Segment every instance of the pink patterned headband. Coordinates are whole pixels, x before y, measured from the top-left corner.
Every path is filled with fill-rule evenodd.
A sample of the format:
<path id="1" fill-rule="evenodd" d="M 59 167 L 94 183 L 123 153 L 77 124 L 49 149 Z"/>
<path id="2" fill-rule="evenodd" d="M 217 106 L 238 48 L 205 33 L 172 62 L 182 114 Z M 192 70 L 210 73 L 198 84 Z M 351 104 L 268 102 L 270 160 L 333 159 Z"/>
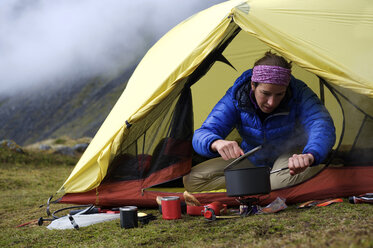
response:
<path id="1" fill-rule="evenodd" d="M 278 66 L 262 65 L 258 65 L 253 68 L 251 80 L 252 82 L 263 83 L 267 83 L 279 85 L 288 86 L 290 81 L 291 75 L 291 70 Z"/>

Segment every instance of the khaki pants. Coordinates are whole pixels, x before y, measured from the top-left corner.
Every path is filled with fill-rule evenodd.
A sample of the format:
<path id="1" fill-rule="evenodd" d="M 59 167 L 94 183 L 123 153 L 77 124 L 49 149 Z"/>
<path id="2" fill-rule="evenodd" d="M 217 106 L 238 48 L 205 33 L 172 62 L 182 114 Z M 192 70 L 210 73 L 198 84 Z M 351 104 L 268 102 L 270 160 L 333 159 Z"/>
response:
<path id="1" fill-rule="evenodd" d="M 187 191 L 194 192 L 217 190 L 226 188 L 225 185 L 224 168 L 234 159 L 225 161 L 220 157 L 208 160 L 193 167 L 190 173 L 183 177 L 184 186 Z M 323 164 L 308 168 L 301 173 L 291 176 L 288 169 L 276 173 L 270 174 L 271 189 L 274 190 L 295 185 L 300 183 L 312 177 L 322 170 L 326 166 Z M 288 166 L 288 159 L 295 153 L 287 153 L 280 156 L 275 162 L 272 170 L 283 168 Z M 248 166 L 255 167 L 247 160 Z"/>

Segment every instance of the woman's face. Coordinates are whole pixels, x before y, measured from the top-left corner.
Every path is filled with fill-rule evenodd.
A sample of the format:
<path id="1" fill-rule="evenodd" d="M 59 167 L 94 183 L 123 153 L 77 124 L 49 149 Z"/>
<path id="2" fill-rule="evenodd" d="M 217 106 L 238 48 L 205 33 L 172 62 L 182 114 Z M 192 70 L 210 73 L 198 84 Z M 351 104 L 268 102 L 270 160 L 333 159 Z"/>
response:
<path id="1" fill-rule="evenodd" d="M 270 113 L 274 111 L 279 105 L 282 100 L 285 96 L 287 88 L 287 86 L 273 84 L 265 83 L 260 83 L 255 87 L 254 83 L 251 83 L 252 90 L 254 93 L 255 98 L 259 108 L 260 108 L 262 112 L 266 113 Z"/>

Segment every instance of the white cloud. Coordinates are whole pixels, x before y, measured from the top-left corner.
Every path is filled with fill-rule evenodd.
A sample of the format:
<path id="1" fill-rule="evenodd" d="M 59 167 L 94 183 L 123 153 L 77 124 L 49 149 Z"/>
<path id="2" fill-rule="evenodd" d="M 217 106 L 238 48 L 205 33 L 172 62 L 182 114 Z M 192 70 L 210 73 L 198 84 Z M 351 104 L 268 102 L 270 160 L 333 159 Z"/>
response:
<path id="1" fill-rule="evenodd" d="M 143 55 L 150 46 L 165 33 L 178 23 L 195 13 L 212 5 L 222 2 L 224 0 L 190 0 L 186 1 L 180 0 L 69 0 L 0 0 L 0 93 L 6 93 L 29 88 L 41 83 L 51 84 L 79 77 L 83 77 L 112 72 Z"/>

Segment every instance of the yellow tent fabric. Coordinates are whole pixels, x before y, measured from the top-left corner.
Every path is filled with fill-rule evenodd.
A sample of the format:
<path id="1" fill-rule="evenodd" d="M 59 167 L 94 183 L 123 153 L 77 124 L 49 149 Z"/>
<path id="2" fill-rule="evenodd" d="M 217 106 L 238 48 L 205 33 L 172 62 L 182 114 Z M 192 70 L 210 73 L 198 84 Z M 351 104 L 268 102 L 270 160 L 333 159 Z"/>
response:
<path id="1" fill-rule="evenodd" d="M 223 78 L 230 75 L 226 80 L 228 84 L 244 70 L 250 66 L 245 59 L 238 65 L 242 57 L 262 54 L 269 47 L 294 62 L 296 66 L 308 73 L 314 74 L 341 88 L 350 90 L 369 99 L 373 99 L 373 72 L 370 68 L 373 56 L 373 4 L 368 0 L 347 1 L 343 0 L 322 1 L 290 0 L 281 1 L 273 0 L 231 0 L 202 11 L 176 26 L 162 38 L 150 49 L 134 72 L 128 83 L 126 88 L 85 152 L 59 191 L 65 193 L 84 192 L 98 187 L 105 175 L 110 162 L 117 152 L 119 146 L 131 133 L 131 129 L 127 128 L 128 124 L 134 125 L 146 119 L 147 115 L 167 97 L 182 89 L 186 77 L 192 73 L 221 41 L 231 35 L 234 28 L 238 27 L 242 30 L 229 48 L 231 58 L 237 61 L 238 72 L 211 68 L 219 73 L 217 77 Z M 240 48 L 250 47 L 250 55 L 240 52 Z M 239 42 L 238 36 L 243 40 L 248 39 L 251 43 Z M 208 80 L 208 75 L 200 80 Z"/>

